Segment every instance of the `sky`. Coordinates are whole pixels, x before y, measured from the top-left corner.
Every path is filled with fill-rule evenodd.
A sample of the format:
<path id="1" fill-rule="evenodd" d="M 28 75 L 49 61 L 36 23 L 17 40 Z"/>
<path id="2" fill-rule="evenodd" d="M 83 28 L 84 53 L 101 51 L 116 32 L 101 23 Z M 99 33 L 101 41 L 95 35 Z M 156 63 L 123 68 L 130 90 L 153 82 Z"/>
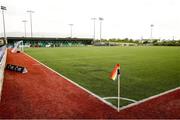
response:
<path id="1" fill-rule="evenodd" d="M 173 35 L 175 39 L 180 39 L 180 13 L 179 15 L 180 7 L 180 0 L 1 0 L 0 5 L 3 5 L 7 7 L 7 11 L 5 11 L 6 29 L 8 36 L 24 36 L 24 25 L 22 20 L 26 19 L 28 21 L 27 26 L 27 36 L 30 36 L 30 25 L 29 14 L 25 11 L 30 10 L 36 11 L 32 14 L 33 24 L 33 36 L 48 37 L 48 36 L 57 37 L 70 37 L 70 28 L 69 24 L 74 24 L 72 29 L 73 33 L 73 37 L 77 37 L 92 38 L 94 31 L 93 21 L 90 19 L 94 17 L 98 18 L 101 17 L 105 19 L 102 22 L 102 38 L 131 38 L 133 39 L 150 38 L 150 25 L 153 24 L 154 26 L 152 32 L 153 38 L 168 39 L 173 39 Z M 96 19 L 96 39 L 99 39 L 100 33 L 100 21 Z M 2 22 L 2 15 L 0 15 L 0 35 L 2 36 L 3 29 Z"/>

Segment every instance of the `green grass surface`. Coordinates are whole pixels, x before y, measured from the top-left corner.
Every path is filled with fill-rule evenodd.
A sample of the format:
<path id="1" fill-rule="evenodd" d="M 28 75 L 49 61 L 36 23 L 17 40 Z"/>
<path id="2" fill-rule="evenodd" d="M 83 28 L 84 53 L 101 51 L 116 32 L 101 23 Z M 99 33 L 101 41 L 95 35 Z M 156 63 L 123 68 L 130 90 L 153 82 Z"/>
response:
<path id="1" fill-rule="evenodd" d="M 116 63 L 121 63 L 121 96 L 137 100 L 140 100 L 160 93 L 173 88 L 180 86 L 180 47 L 65 47 L 63 48 L 31 48 L 25 49 L 25 52 L 53 69 L 63 75 L 96 94 L 102 97 L 113 96 L 117 96 L 117 81 L 113 81 L 109 79 L 109 75 L 113 68 Z M 115 100 L 110 100 L 113 104 L 117 105 Z M 128 103 L 124 101 L 122 105 L 126 105 Z"/>

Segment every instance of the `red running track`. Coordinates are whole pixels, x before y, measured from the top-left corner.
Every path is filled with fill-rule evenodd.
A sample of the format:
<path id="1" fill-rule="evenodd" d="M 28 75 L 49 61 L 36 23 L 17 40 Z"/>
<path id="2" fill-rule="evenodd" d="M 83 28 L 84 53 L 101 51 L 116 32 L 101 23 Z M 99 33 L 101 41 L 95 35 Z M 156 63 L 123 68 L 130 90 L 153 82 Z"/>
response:
<path id="1" fill-rule="evenodd" d="M 123 110 L 118 113 L 118 112 L 98 99 L 66 80 L 24 54 L 20 53 L 13 54 L 8 51 L 7 63 L 19 65 L 27 67 L 29 73 L 23 74 L 17 73 L 10 71 L 6 70 L 2 94 L 2 99 L 0 105 L 0 118 L 36 118 L 97 118 L 180 118 L 180 89 L 170 93 L 154 99 L 150 100 L 140 104 Z"/>

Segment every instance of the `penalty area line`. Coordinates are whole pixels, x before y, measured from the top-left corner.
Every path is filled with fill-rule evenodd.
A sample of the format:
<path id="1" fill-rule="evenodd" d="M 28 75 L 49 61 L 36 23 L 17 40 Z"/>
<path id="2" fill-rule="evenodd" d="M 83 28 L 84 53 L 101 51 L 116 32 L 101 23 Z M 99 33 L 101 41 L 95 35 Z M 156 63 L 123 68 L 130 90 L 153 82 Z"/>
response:
<path id="1" fill-rule="evenodd" d="M 36 59 L 29 55 L 24 52 L 20 52 L 22 53 L 34 60 L 48 69 L 55 73 L 61 77 L 62 77 L 66 80 L 78 87 L 85 91 L 99 100 L 112 108 L 116 110 L 117 110 L 117 107 L 115 106 L 111 103 L 105 100 L 99 96 L 90 91 L 76 83 L 68 78 L 61 74 L 49 67 L 42 63 Z"/>

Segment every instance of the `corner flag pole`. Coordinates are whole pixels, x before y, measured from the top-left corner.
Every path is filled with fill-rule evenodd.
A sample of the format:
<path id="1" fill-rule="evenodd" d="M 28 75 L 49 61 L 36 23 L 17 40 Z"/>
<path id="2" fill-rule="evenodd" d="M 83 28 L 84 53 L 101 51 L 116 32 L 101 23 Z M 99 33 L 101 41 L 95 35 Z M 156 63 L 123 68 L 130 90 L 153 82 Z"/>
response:
<path id="1" fill-rule="evenodd" d="M 121 75 L 120 68 L 120 64 L 116 64 L 114 68 L 111 73 L 110 78 L 111 79 L 115 81 L 116 80 L 118 80 L 118 92 L 117 93 L 118 95 L 114 97 L 106 97 L 102 98 L 105 100 L 106 99 L 117 99 L 118 104 L 117 102 L 118 105 L 116 110 L 119 112 L 120 110 L 120 106 L 121 108 L 120 104 L 121 100 L 120 102 L 121 99 L 124 100 L 132 102 L 134 102 L 134 103 L 138 101 L 132 99 L 126 98 L 124 98 L 120 96 L 120 92 L 121 86 L 119 85 L 121 85 L 120 81 L 121 83 L 120 79 Z"/>
<path id="2" fill-rule="evenodd" d="M 117 75 L 118 78 L 118 113 L 120 109 L 120 70 L 119 68 L 117 72 L 118 76 Z"/>

